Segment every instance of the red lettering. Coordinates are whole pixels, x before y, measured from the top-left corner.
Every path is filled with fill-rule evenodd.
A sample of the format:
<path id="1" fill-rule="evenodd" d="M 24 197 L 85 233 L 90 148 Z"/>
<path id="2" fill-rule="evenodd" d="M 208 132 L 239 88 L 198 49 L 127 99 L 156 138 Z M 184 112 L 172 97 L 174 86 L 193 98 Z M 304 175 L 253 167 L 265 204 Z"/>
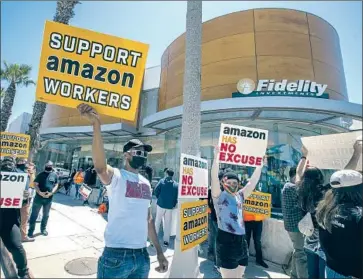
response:
<path id="1" fill-rule="evenodd" d="M 256 165 L 261 166 L 262 162 L 262 157 L 258 157 L 256 160 Z"/>
<path id="2" fill-rule="evenodd" d="M 183 185 L 187 184 L 188 176 L 186 175 L 182 175 L 182 183 Z"/>
<path id="3" fill-rule="evenodd" d="M 233 162 L 233 155 L 235 154 L 231 153 L 227 153 L 228 158 L 227 156 L 227 162 Z"/>
<path id="4" fill-rule="evenodd" d="M 203 196 L 207 196 L 207 188 L 205 187 L 203 187 L 203 192 L 202 190 Z"/>
<path id="5" fill-rule="evenodd" d="M 3 205 L 7 206 L 11 206 L 13 201 L 12 198 L 6 198 L 5 200 L 5 204 Z"/>
<path id="6" fill-rule="evenodd" d="M 191 195 L 191 186 L 187 186 L 188 191 L 187 194 L 187 195 Z"/>
<path id="7" fill-rule="evenodd" d="M 225 159 L 226 153 L 222 152 L 220 152 L 219 162 L 220 161 L 225 161 Z"/>
<path id="8" fill-rule="evenodd" d="M 255 158 L 256 157 L 253 156 L 249 157 L 249 163 L 250 165 L 254 165 L 255 163 Z"/>
<path id="9" fill-rule="evenodd" d="M 234 144 L 230 144 L 228 147 L 228 151 L 232 153 L 234 153 L 236 150 L 236 145 Z"/>
<path id="10" fill-rule="evenodd" d="M 14 198 L 13 202 L 13 206 L 19 206 L 20 204 L 20 199 L 18 198 Z"/>
<path id="11" fill-rule="evenodd" d="M 196 194 L 196 190 L 197 190 L 195 186 L 192 186 L 192 195 L 195 196 Z"/>
<path id="12" fill-rule="evenodd" d="M 237 154 L 234 156 L 234 162 L 237 163 L 240 161 L 241 157 L 241 155 Z"/>
<path id="13" fill-rule="evenodd" d="M 220 150 L 221 151 L 228 151 L 228 144 L 226 143 L 221 143 Z"/>
<path id="14" fill-rule="evenodd" d="M 186 195 L 186 186 L 182 186 L 181 190 L 181 194 L 182 196 Z"/>

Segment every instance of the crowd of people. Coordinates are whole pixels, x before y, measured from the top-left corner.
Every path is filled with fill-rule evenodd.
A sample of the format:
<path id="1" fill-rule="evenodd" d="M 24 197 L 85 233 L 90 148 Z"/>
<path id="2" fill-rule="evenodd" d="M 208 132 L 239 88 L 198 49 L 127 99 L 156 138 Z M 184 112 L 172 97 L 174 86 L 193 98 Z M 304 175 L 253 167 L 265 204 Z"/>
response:
<path id="1" fill-rule="evenodd" d="M 158 183 L 153 193 L 151 188 L 152 168 L 146 165 L 148 154 L 153 148 L 137 139 L 129 140 L 123 147 L 124 159 L 124 168 L 120 169 L 107 165 L 101 132 L 101 125 L 97 112 L 88 105 L 83 104 L 78 108 L 82 116 L 86 118 L 93 127 L 92 157 L 94 165 L 85 172 L 80 168 L 70 174 L 70 187 L 76 187 L 75 199 L 79 199 L 78 190 L 86 182 L 92 189 L 96 183 L 96 172 L 108 197 L 108 222 L 104 233 L 105 247 L 98 263 L 97 278 L 148 278 L 150 267 L 150 260 L 147 249 L 147 240 L 155 248 L 159 265 L 155 270 L 166 273 L 169 264 L 164 254 L 158 239 L 158 234 L 162 221 L 164 234 L 163 242 L 165 247 L 169 247 L 172 213 L 178 202 L 178 184 L 174 178 L 174 171 L 169 168 L 164 169 L 165 176 Z M 356 171 L 362 151 L 362 141 L 358 139 L 354 146 L 354 153 L 344 170 L 340 170 L 331 175 L 329 183 L 324 183 L 325 179 L 322 171 L 308 164 L 309 151 L 303 146 L 301 159 L 297 167 L 289 169 L 290 181 L 282 189 L 282 208 L 285 228 L 293 244 L 291 278 L 362 278 L 362 191 L 363 185 L 361 172 Z M 208 201 L 209 209 L 209 253 L 216 267 L 224 278 L 242 278 L 249 261 L 249 246 L 252 235 L 256 252 L 256 264 L 268 268 L 263 258 L 261 241 L 263 218 L 243 212 L 243 203 L 255 189 L 260 179 L 263 166 L 256 167 L 250 179 L 242 179 L 231 169 L 221 169 L 219 162 L 219 147 L 216 146 L 212 167 Z M 1 238 L 13 257 L 21 278 L 31 278 L 27 265 L 26 253 L 20 241 L 33 241 L 35 225 L 39 212 L 43 207 L 43 213 L 40 229 L 41 234 L 48 235 L 46 228 L 53 196 L 58 188 L 59 182 L 51 161 L 47 162 L 42 172 L 35 176 L 35 165 L 18 158 L 16 164 L 12 158 L 4 158 L 1 167 L 1 171 L 28 172 L 28 180 L 24 195 L 23 207 L 19 209 L 1 209 L 1 230 Z M 151 203 L 153 194 L 157 197 L 157 208 L 155 224 L 151 212 Z M 30 184 L 34 189 L 34 198 L 29 194 Z M 26 228 L 29 218 L 29 229 L 26 235 Z"/>

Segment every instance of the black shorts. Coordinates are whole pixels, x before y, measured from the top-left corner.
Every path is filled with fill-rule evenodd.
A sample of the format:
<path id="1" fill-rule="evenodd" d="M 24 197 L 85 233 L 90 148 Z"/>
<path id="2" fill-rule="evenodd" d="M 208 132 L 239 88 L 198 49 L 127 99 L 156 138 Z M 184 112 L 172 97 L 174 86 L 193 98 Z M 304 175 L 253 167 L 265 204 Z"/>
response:
<path id="1" fill-rule="evenodd" d="M 222 268 L 229 269 L 234 269 L 240 266 L 248 266 L 248 247 L 245 235 L 237 235 L 226 232 L 218 229 L 217 236 L 217 243 L 216 247 L 217 257 L 217 266 Z"/>

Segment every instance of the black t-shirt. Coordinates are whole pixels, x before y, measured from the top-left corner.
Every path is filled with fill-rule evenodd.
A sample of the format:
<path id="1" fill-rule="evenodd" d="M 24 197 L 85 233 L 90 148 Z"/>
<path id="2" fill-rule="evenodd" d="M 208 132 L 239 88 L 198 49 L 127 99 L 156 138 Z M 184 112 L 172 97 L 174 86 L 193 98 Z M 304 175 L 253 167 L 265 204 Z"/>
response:
<path id="1" fill-rule="evenodd" d="M 42 192 L 52 192 L 53 189 L 58 182 L 58 177 L 56 173 L 52 172 L 45 172 L 45 171 L 38 174 L 35 179 L 34 182 L 38 183 L 38 187 L 41 193 Z"/>
<path id="2" fill-rule="evenodd" d="M 209 189 L 208 192 L 208 205 L 211 211 L 211 219 L 216 222 L 217 222 L 217 217 L 214 206 L 213 201 L 212 195 L 211 193 L 211 189 Z"/>
<path id="3" fill-rule="evenodd" d="M 332 232 L 319 227 L 319 237 L 321 246 L 326 256 L 327 266 L 339 273 L 345 276 L 353 276 L 357 278 L 363 278 L 362 269 L 362 240 L 363 234 L 362 211 L 362 207 L 359 207 L 351 205 L 347 205 L 332 219 Z"/>
<path id="4" fill-rule="evenodd" d="M 96 184 L 97 173 L 96 172 L 94 169 L 88 169 L 85 174 L 84 183 L 90 186 L 92 186 Z"/>

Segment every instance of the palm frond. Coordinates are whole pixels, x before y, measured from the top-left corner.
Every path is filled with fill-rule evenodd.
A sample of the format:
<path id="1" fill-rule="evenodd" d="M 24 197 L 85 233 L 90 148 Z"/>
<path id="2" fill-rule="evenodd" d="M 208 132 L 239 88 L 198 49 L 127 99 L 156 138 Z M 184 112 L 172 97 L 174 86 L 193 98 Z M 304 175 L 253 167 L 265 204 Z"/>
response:
<path id="1" fill-rule="evenodd" d="M 80 3 L 80 1 L 74 0 L 58 0 L 57 3 L 56 13 L 53 19 L 54 21 L 65 24 L 68 24 L 71 18 L 75 15 L 74 11 L 74 7 L 78 4 Z"/>

